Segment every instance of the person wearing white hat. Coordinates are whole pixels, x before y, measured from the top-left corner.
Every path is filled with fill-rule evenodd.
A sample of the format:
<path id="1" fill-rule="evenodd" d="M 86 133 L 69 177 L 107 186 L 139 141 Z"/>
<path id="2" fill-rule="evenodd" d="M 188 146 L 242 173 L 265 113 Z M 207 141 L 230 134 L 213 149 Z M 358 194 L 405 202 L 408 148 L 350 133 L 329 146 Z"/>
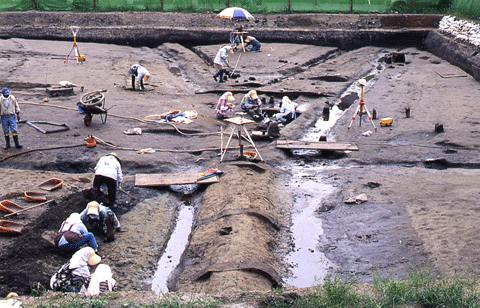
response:
<path id="1" fill-rule="evenodd" d="M 99 264 L 96 269 L 94 273 L 92 274 L 90 282 L 84 294 L 87 296 L 95 296 L 103 293 L 109 291 L 114 291 L 116 288 L 116 281 L 113 277 L 111 270 L 109 266 L 105 264 Z"/>
<path id="2" fill-rule="evenodd" d="M 296 109 L 299 105 L 297 103 L 293 102 L 286 96 L 285 95 L 282 99 L 282 103 L 280 109 L 280 113 L 278 113 L 274 115 L 274 119 L 280 122 L 285 125 L 296 119 Z"/>
<path id="3" fill-rule="evenodd" d="M 219 71 L 214 75 L 213 74 L 213 78 L 217 81 L 217 77 L 219 77 L 219 82 L 224 82 L 224 75 L 226 71 L 226 66 L 229 67 L 228 54 L 228 53 L 232 53 L 233 55 L 233 51 L 232 46 L 228 46 L 226 45 L 221 47 L 218 51 L 214 60 L 214 68 Z"/>
<path id="4" fill-rule="evenodd" d="M 256 120 L 261 121 L 263 118 L 263 113 L 261 107 L 261 101 L 258 97 L 256 90 L 251 90 L 245 95 L 244 96 L 241 102 L 241 107 L 244 112 L 246 112 L 252 116 Z"/>
<path id="5" fill-rule="evenodd" d="M 120 185 L 123 179 L 121 164 L 121 160 L 116 153 L 112 152 L 100 158 L 96 165 L 94 170 L 95 174 L 93 184 L 93 196 L 96 201 L 100 201 L 100 188 L 103 184 L 107 186 L 108 194 L 108 202 L 107 206 L 115 206 L 117 188 L 120 189 Z"/>
<path id="6" fill-rule="evenodd" d="M 74 253 L 69 262 L 65 264 L 51 277 L 50 286 L 53 290 L 69 292 L 80 292 L 85 291 L 91 276 L 90 269 L 97 265 L 101 262 L 101 257 L 95 253 L 94 249 L 90 247 L 84 247 Z"/>
<path id="7" fill-rule="evenodd" d="M 80 215 L 81 220 L 84 223 L 88 230 L 94 231 L 107 236 L 106 241 L 112 241 L 115 239 L 114 234 L 115 231 L 122 232 L 123 230 L 120 225 L 118 219 L 113 211 L 109 208 L 95 201 L 90 201 Z"/>
<path id="8" fill-rule="evenodd" d="M 218 102 L 215 110 L 215 114 L 218 119 L 225 119 L 231 112 L 234 106 L 231 102 L 235 100 L 233 96 L 232 92 L 225 92 L 220 98 Z"/>
<path id="9" fill-rule="evenodd" d="M 78 213 L 72 213 L 62 224 L 55 239 L 55 244 L 60 250 L 65 251 L 75 251 L 81 247 L 85 244 L 89 245 L 91 247 L 96 251 L 98 247 L 93 233 L 89 232 L 86 227 L 83 223 L 81 219 L 81 215 Z"/>
<path id="10" fill-rule="evenodd" d="M 9 136 L 11 131 L 16 148 L 22 148 L 23 146 L 19 143 L 18 138 L 17 121 L 20 121 L 20 109 L 17 101 L 15 96 L 11 95 L 11 91 L 7 88 L 2 88 L 2 94 L 0 98 L 0 110 L 1 122 L 6 144 L 4 148 L 6 150 L 10 148 L 10 140 Z"/>

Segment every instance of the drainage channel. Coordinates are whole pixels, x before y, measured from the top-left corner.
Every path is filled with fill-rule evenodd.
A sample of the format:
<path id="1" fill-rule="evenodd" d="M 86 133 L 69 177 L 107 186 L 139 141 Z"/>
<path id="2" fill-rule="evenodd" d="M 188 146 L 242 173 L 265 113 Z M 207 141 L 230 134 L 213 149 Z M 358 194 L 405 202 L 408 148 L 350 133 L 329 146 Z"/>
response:
<path id="1" fill-rule="evenodd" d="M 180 200 L 179 208 L 180 207 L 174 231 L 171 235 L 166 248 L 161 258 L 158 262 L 156 271 L 152 279 L 152 291 L 159 295 L 165 293 L 169 292 L 167 284 L 169 278 L 171 274 L 180 262 L 181 256 L 187 246 L 190 233 L 193 226 L 194 216 L 194 207 L 191 203 L 192 199 L 191 195 L 198 187 L 198 185 L 173 185 L 169 187 L 175 191 L 185 193 Z"/>
<path id="2" fill-rule="evenodd" d="M 307 162 L 303 157 L 317 156 L 319 151 L 295 150 L 291 153 L 296 157 L 292 164 L 284 167 L 289 169 L 293 175 L 288 186 L 293 195 L 294 204 L 292 210 L 292 235 L 295 246 L 293 252 L 287 256 L 288 263 L 292 265 L 292 276 L 285 281 L 292 286 L 302 288 L 321 284 L 326 276 L 329 268 L 333 267 L 333 263 L 318 249 L 318 241 L 323 234 L 322 221 L 317 215 L 318 207 L 323 204 L 328 204 L 328 200 L 335 192 L 334 186 L 322 183 L 323 173 L 326 169 L 337 168 L 334 164 L 328 166 L 323 162 Z M 326 136 L 337 120 L 350 110 L 353 105 L 343 111 L 338 108 L 341 98 L 361 91 L 356 81 L 334 102 L 334 106 L 331 108 L 328 121 L 324 121 L 323 118 L 319 119 L 314 126 L 307 130 L 301 140 L 318 141 L 321 136 Z M 375 82 L 375 77 L 384 69 L 373 69 L 366 77 L 367 82 L 366 90 Z M 379 67 L 377 62 L 373 67 Z"/>

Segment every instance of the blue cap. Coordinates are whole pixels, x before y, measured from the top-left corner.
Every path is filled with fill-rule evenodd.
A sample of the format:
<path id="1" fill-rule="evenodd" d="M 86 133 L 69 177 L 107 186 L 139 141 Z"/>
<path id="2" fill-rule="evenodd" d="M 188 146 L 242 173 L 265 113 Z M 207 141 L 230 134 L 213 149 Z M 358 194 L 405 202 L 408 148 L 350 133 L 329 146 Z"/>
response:
<path id="1" fill-rule="evenodd" d="M 2 94 L 6 96 L 9 96 L 11 93 L 9 89 L 10 88 L 3 88 L 2 90 Z"/>

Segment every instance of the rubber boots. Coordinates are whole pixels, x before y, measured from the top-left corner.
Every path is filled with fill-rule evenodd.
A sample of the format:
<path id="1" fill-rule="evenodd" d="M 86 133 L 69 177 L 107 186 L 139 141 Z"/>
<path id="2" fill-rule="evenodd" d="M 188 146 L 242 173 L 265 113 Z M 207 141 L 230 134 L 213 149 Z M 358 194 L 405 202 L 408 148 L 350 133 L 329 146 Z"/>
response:
<path id="1" fill-rule="evenodd" d="M 23 146 L 19 143 L 18 139 L 18 135 L 13 135 L 13 138 L 15 145 L 16 148 L 22 148 Z"/>
<path id="2" fill-rule="evenodd" d="M 10 140 L 9 135 L 5 135 L 5 138 L 6 144 L 4 148 L 6 150 L 8 150 L 10 147 Z"/>

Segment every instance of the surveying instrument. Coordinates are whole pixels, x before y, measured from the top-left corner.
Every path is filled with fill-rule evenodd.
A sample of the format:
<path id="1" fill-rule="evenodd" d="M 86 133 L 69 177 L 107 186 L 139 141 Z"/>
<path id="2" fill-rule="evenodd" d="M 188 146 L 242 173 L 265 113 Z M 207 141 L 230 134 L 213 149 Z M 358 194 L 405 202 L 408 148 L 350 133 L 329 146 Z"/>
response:
<path id="1" fill-rule="evenodd" d="M 69 53 L 66 57 L 66 59 L 64 62 L 64 63 L 68 63 L 69 56 L 71 55 L 71 54 L 73 50 L 76 58 L 77 66 L 79 63 L 83 63 L 85 60 L 85 56 L 80 54 L 77 43 L 76 42 L 76 36 L 78 32 L 79 28 L 79 27 L 76 26 L 72 26 L 70 27 L 74 38 L 74 41 L 73 46 Z"/>
<path id="2" fill-rule="evenodd" d="M 375 131 L 377 131 L 377 129 L 372 119 L 372 117 L 366 106 L 366 105 L 363 99 L 364 93 L 364 89 L 366 85 L 366 80 L 361 78 L 358 82 L 361 88 L 361 95 L 360 99 L 359 104 L 356 109 L 349 126 L 348 127 L 348 131 L 349 131 L 355 119 L 357 114 L 359 115 L 359 126 L 361 126 L 362 120 L 362 116 L 365 112 L 368 116 L 370 120 Z"/>

